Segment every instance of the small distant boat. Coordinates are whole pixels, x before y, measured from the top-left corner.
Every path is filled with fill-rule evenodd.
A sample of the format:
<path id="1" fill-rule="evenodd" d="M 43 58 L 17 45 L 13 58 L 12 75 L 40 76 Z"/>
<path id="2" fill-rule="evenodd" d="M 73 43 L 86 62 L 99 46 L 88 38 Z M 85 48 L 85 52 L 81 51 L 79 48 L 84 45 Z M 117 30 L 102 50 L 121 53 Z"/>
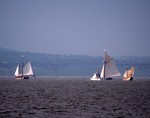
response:
<path id="1" fill-rule="evenodd" d="M 104 57 L 103 66 L 101 72 L 101 76 L 100 74 L 101 79 L 110 80 L 112 80 L 113 77 L 121 76 L 121 75 L 116 66 L 114 62 L 112 57 L 109 56 L 106 52 L 105 50 Z"/>
<path id="2" fill-rule="evenodd" d="M 133 80 L 134 72 L 135 68 L 134 70 L 134 66 L 133 65 L 131 69 L 126 69 L 126 70 L 123 76 L 123 80 L 128 81 L 132 81 Z"/>
<path id="3" fill-rule="evenodd" d="M 94 72 L 94 75 L 89 79 L 91 80 L 98 81 L 102 80 L 100 78 L 100 73 L 98 72 L 98 68 L 95 74 Z"/>
<path id="4" fill-rule="evenodd" d="M 19 65 L 19 63 L 16 68 L 15 74 L 14 74 L 16 79 L 30 79 L 28 78 L 32 76 L 35 77 L 34 73 L 33 72 L 32 67 L 30 62 L 28 62 L 28 63 L 24 65 L 24 63 L 21 64 L 23 65 Z"/>

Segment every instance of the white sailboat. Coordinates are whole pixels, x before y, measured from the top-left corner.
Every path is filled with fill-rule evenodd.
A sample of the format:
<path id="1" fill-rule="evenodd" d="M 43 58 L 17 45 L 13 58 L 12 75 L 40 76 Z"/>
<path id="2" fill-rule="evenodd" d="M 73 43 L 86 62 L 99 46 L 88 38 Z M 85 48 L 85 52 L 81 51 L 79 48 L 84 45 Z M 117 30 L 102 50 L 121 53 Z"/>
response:
<path id="1" fill-rule="evenodd" d="M 114 59 L 110 57 L 106 52 L 105 50 L 103 65 L 101 72 L 101 76 L 100 74 L 101 79 L 112 80 L 113 77 L 121 76 L 121 75 L 116 66 L 113 60 Z"/>
<path id="2" fill-rule="evenodd" d="M 128 81 L 132 81 L 133 80 L 134 72 L 134 67 L 133 65 L 131 69 L 127 69 L 124 74 L 123 76 L 123 80 Z"/>
<path id="3" fill-rule="evenodd" d="M 100 78 L 100 73 L 99 75 L 98 68 L 95 74 L 94 72 L 94 75 L 89 79 L 91 80 L 98 81 L 102 80 Z"/>
<path id="4" fill-rule="evenodd" d="M 16 79 L 29 79 L 30 76 L 34 76 L 31 64 L 29 61 L 28 63 L 23 66 L 23 63 L 22 66 L 17 65 L 17 67 L 15 73 L 16 74 L 14 74 Z"/>

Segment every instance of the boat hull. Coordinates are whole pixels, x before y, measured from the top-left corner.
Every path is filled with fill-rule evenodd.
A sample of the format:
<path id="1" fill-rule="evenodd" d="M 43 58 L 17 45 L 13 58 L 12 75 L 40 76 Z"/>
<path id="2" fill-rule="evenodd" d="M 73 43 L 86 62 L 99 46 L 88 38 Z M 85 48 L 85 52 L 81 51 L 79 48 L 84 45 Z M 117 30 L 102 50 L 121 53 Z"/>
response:
<path id="1" fill-rule="evenodd" d="M 24 79 L 29 79 L 29 76 L 25 76 Z"/>
<path id="2" fill-rule="evenodd" d="M 100 81 L 102 79 L 98 78 L 90 78 L 90 80 L 96 81 Z"/>
<path id="3" fill-rule="evenodd" d="M 16 76 L 15 78 L 18 80 L 25 79 L 29 79 L 29 76 Z"/>
<path id="4" fill-rule="evenodd" d="M 102 80 L 100 78 L 100 74 L 98 73 L 94 73 L 94 75 L 89 79 L 91 80 L 98 81 Z"/>
<path id="5" fill-rule="evenodd" d="M 134 78 L 132 77 L 128 77 L 130 78 L 123 78 L 124 81 L 133 81 Z"/>
<path id="6" fill-rule="evenodd" d="M 113 80 L 113 78 L 107 78 L 104 80 Z"/>

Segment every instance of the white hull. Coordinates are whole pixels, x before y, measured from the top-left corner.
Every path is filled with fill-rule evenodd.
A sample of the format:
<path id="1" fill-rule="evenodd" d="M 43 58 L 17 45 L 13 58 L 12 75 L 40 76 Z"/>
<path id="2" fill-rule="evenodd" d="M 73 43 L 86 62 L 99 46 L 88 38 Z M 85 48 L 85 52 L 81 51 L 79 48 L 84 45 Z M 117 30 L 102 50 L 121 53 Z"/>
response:
<path id="1" fill-rule="evenodd" d="M 23 77 L 16 77 L 17 80 L 21 80 L 25 78 Z"/>
<path id="2" fill-rule="evenodd" d="M 99 78 L 95 72 L 94 75 L 89 79 L 95 81 L 100 81 L 101 80 L 100 77 Z"/>

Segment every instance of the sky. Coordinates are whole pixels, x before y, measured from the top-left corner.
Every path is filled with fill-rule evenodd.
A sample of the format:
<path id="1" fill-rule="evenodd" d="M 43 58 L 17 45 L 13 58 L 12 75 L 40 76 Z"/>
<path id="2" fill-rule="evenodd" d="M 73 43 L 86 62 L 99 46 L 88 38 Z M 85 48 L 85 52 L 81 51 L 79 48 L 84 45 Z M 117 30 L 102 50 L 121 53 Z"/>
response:
<path id="1" fill-rule="evenodd" d="M 54 54 L 74 54 L 81 55 L 104 56 L 104 48 L 111 56 L 150 56 L 150 0 L 0 0 L 0 47 L 18 50 L 19 51 L 26 51 L 43 53 Z"/>

